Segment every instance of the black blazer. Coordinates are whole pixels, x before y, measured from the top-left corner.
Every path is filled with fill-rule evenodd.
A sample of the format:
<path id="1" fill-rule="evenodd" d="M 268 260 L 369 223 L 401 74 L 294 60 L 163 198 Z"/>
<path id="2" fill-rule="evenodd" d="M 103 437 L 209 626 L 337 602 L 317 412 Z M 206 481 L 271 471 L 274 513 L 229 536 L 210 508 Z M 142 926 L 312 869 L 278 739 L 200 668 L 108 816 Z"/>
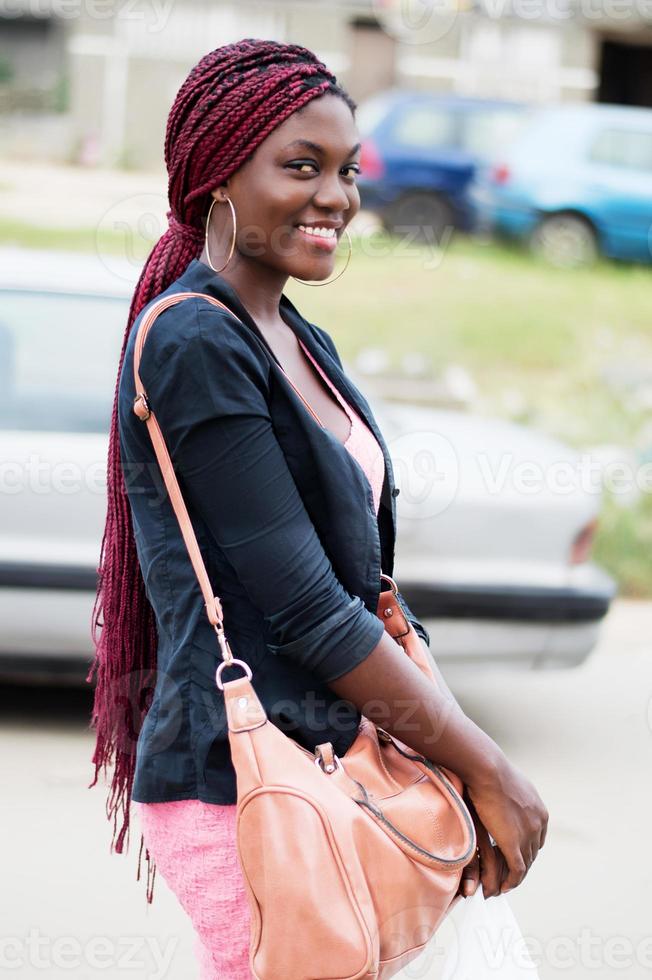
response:
<path id="1" fill-rule="evenodd" d="M 222 601 L 226 634 L 234 656 L 250 664 L 257 693 L 273 723 L 311 751 L 319 742 L 332 741 L 336 754 L 343 755 L 355 738 L 361 715 L 351 703 L 338 697 L 327 684 L 366 658 L 378 643 L 385 627 L 375 613 L 381 587 L 380 572 L 393 573 L 396 519 L 395 488 L 390 456 L 367 401 L 347 377 L 331 337 L 324 330 L 306 321 L 285 294 L 281 297 L 280 313 L 345 397 L 370 426 L 384 451 L 385 473 L 379 512 L 375 513 L 371 488 L 364 472 L 338 438 L 315 421 L 286 378 L 275 355 L 232 287 L 201 261 L 193 259 L 183 274 L 160 295 L 189 290 L 209 293 L 228 305 L 234 316 L 201 299 L 188 299 L 159 315 L 147 338 L 140 363 L 140 376 L 165 439 L 214 590 Z M 214 803 L 236 803 L 236 774 L 231 762 L 222 693 L 214 683 L 220 652 L 176 518 L 167 494 L 146 425 L 134 413 L 133 347 L 144 309 L 133 323 L 119 380 L 120 451 L 139 558 L 148 598 L 156 614 L 158 637 L 156 681 L 152 701 L 137 741 L 133 800 L 149 802 L 195 798 Z M 405 613 L 427 644 L 430 638 L 400 596 Z M 224 669 L 223 680 L 242 675 L 240 667 Z"/>

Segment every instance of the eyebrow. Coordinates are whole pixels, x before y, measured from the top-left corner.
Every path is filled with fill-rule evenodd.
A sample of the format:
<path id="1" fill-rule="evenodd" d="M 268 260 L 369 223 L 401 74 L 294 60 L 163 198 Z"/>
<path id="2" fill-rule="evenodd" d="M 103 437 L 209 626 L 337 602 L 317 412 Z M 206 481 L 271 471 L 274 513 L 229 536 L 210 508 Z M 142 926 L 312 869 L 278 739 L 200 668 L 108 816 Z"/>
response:
<path id="1" fill-rule="evenodd" d="M 296 139 L 284 147 L 285 150 L 295 147 L 304 147 L 318 153 L 325 154 L 326 152 L 325 148 L 321 145 L 305 139 Z M 349 151 L 347 155 L 351 156 L 357 152 L 361 147 L 361 143 L 356 143 Z"/>

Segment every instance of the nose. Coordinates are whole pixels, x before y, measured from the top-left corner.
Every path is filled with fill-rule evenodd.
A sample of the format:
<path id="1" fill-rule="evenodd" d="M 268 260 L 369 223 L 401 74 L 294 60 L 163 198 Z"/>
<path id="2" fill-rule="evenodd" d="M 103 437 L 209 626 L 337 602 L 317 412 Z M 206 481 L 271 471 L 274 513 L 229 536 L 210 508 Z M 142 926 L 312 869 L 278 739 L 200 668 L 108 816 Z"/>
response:
<path id="1" fill-rule="evenodd" d="M 319 183 L 313 198 L 315 206 L 333 212 L 348 210 L 351 203 L 347 188 L 343 186 L 342 181 L 338 173 L 332 175 L 325 172 L 321 175 Z"/>

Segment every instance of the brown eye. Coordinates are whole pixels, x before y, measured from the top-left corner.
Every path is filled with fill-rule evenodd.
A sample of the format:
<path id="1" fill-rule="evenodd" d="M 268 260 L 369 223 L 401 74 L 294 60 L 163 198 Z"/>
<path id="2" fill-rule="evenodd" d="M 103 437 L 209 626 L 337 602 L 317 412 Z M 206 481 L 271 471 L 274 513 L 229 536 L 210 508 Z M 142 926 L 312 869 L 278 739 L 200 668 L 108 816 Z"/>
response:
<path id="1" fill-rule="evenodd" d="M 287 166 L 300 172 L 305 173 L 309 173 L 309 170 L 304 170 L 301 168 L 311 168 L 313 173 L 317 168 L 313 162 L 305 161 L 298 161 L 300 162 L 289 163 Z M 343 170 L 348 171 L 353 171 L 354 174 L 360 174 L 360 166 L 357 164 L 351 164 L 344 167 Z M 348 179 L 353 179 L 350 175 Z"/>
<path id="2" fill-rule="evenodd" d="M 304 161 L 303 162 L 291 163 L 287 165 L 295 170 L 300 171 L 300 168 L 307 167 L 315 168 L 315 166 L 312 162 Z"/>

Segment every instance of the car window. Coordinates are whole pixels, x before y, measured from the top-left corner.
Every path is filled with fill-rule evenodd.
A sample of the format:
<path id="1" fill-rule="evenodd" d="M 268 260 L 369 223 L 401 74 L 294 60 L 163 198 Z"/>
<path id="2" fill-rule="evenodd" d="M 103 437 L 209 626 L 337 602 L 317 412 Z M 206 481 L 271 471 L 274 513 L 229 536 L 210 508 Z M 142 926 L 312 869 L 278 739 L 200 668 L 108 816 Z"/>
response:
<path id="1" fill-rule="evenodd" d="M 527 114 L 519 109 L 502 108 L 496 109 L 471 110 L 462 115 L 461 140 L 462 145 L 471 155 L 487 159 L 496 153 L 502 153 L 506 147 L 512 140 L 525 120 Z"/>
<path id="2" fill-rule="evenodd" d="M 591 161 L 634 170 L 652 172 L 652 131 L 636 130 L 623 127 L 609 127 L 601 130 L 597 135 L 590 148 L 589 157 Z"/>
<path id="3" fill-rule="evenodd" d="M 446 109 L 438 107 L 425 105 L 416 105 L 402 109 L 393 124 L 391 136 L 394 141 L 404 146 L 426 148 L 453 146 L 457 143 L 455 118 L 454 114 Z"/>
<path id="4" fill-rule="evenodd" d="M 2 290 L 0 302 L 0 429 L 109 433 L 109 429 L 121 347 L 130 306 L 126 299 L 16 290 Z"/>

